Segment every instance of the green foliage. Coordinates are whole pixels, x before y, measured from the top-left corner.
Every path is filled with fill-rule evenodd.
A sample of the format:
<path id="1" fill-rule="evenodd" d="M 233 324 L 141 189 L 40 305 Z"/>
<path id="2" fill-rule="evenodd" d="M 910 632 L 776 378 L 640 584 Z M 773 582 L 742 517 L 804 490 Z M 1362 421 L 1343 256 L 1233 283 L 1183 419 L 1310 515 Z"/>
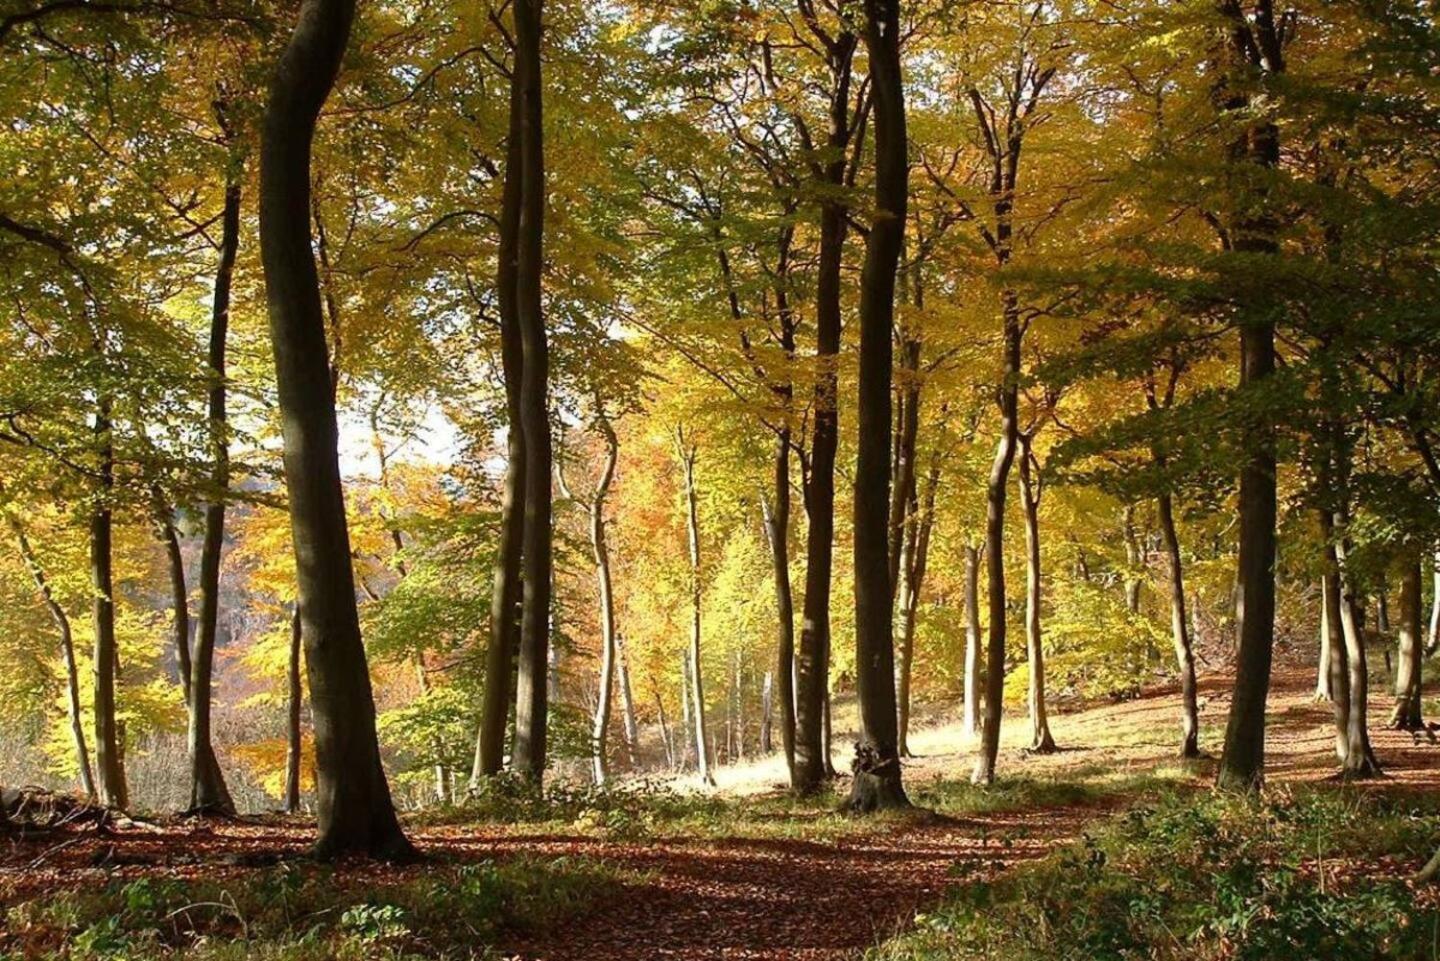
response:
<path id="1" fill-rule="evenodd" d="M 458 961 L 491 957 L 489 944 L 505 931 L 532 930 L 576 914 L 593 900 L 605 897 L 632 878 L 603 863 L 573 858 L 519 858 L 507 861 L 431 866 L 421 873 L 400 873 L 381 881 L 313 865 L 285 864 L 241 879 L 208 881 L 147 877 L 20 903 L 8 910 L 0 938 L 0 959 L 15 955 L 54 961 L 77 961 L 107 958 L 140 961 L 186 957 L 214 961 L 241 957 L 286 958 L 307 961 L 336 958 L 422 958 Z"/>
<path id="2" fill-rule="evenodd" d="M 1330 958 L 1339 961 L 1426 957 L 1440 917 L 1434 906 L 1419 907 L 1407 885 L 1376 866 L 1398 855 L 1412 861 L 1428 854 L 1440 822 L 1440 813 L 1344 792 L 1315 790 L 1274 795 L 1263 802 L 1220 795 L 1170 794 L 1157 803 L 1133 809 L 1092 834 L 998 880 L 969 877 L 941 907 L 918 918 L 918 928 L 869 954 L 876 961 L 983 958 L 993 961 L 1124 961 L 1128 959 L 1266 961 L 1277 958 Z M 979 865 L 959 863 L 956 872 L 966 876 Z"/>

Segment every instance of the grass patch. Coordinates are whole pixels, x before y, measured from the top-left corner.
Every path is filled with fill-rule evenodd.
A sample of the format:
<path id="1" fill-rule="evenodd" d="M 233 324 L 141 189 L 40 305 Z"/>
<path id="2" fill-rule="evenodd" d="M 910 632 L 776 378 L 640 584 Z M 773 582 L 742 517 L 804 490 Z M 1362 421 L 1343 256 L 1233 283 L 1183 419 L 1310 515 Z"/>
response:
<path id="1" fill-rule="evenodd" d="M 593 902 L 618 890 L 628 880 L 619 870 L 601 862 L 578 859 L 519 858 L 457 865 L 429 865 L 395 876 L 349 873 L 310 863 L 293 863 L 223 881 L 149 877 L 38 898 L 8 909 L 0 942 L 0 959 L 36 958 L 48 961 L 188 959 L 203 961 L 266 959 L 281 961 L 440 959 L 458 961 L 493 957 L 491 946 L 503 932 L 536 929 L 577 914 Z"/>
<path id="2" fill-rule="evenodd" d="M 1313 788 L 1302 791 L 1272 793 L 1262 802 L 1201 792 L 1171 792 L 1114 818 L 1078 842 L 990 882 L 978 877 L 979 864 L 957 863 L 955 871 L 963 880 L 948 901 L 918 919 L 915 929 L 870 952 L 870 961 L 928 961 L 983 958 L 989 961 L 1259 961 L 1322 958 L 1339 961 L 1433 958 L 1440 925 L 1435 897 L 1418 898 L 1402 875 L 1429 855 L 1440 831 L 1437 808 L 1367 797 L 1352 791 Z"/>

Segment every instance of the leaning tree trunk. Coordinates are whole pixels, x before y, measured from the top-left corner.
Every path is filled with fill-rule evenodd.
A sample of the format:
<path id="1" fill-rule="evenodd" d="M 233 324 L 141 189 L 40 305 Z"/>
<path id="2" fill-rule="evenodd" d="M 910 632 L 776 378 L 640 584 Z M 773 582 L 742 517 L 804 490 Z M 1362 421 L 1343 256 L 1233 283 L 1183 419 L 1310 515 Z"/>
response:
<path id="1" fill-rule="evenodd" d="M 964 659 L 962 733 L 967 737 L 973 737 L 979 731 L 979 701 L 981 684 L 980 669 L 981 627 L 980 625 L 978 587 L 980 560 L 980 549 L 968 543 L 964 546 L 965 562 L 964 600 L 966 617 L 966 637 Z"/>
<path id="2" fill-rule="evenodd" d="M 893 609 L 889 572 L 889 466 L 892 420 L 891 388 L 896 271 L 903 240 L 908 194 L 908 168 L 904 93 L 899 53 L 899 0 L 864 0 L 864 41 L 869 54 L 875 129 L 875 207 L 860 281 L 857 434 L 853 521 L 857 695 L 861 728 L 848 807 L 859 813 L 908 805 L 898 753 L 892 622 Z"/>
<path id="3" fill-rule="evenodd" d="M 791 505 L 789 460 L 791 441 L 790 431 L 788 427 L 779 430 L 776 442 L 772 499 L 762 498 L 763 521 L 772 556 L 772 569 L 777 610 L 777 652 L 775 676 L 779 680 L 780 719 L 781 737 L 786 764 L 792 786 L 796 784 L 795 763 L 796 717 L 794 684 L 795 668 L 795 645 L 793 599 L 789 568 L 789 536 Z M 768 746 L 769 715 L 768 710 L 764 720 Z"/>
<path id="4" fill-rule="evenodd" d="M 1041 548 L 1039 522 L 1039 500 L 1038 479 L 1033 476 L 1034 460 L 1031 435 L 1021 434 L 1020 470 L 1021 497 L 1025 520 L 1026 560 L 1026 610 L 1025 615 L 1028 664 L 1029 668 L 1028 707 L 1032 729 L 1031 750 L 1036 753 L 1047 754 L 1058 750 L 1048 724 L 1041 619 Z"/>
<path id="5" fill-rule="evenodd" d="M 302 626 L 298 603 L 292 611 L 289 654 L 287 665 L 287 688 L 286 769 L 284 801 L 284 811 L 293 815 L 300 810 L 300 788 L 302 753 L 301 717 L 303 696 L 300 669 L 302 647 Z"/>
<path id="6" fill-rule="evenodd" d="M 543 778 L 547 757 L 549 634 L 552 563 L 551 441 L 548 408 L 548 345 L 542 308 L 543 224 L 545 197 L 542 121 L 541 62 L 542 0 L 515 0 L 514 8 L 516 49 L 511 83 L 521 101 L 519 109 L 521 197 L 516 264 L 518 318 L 524 351 L 520 401 L 526 458 L 526 479 L 522 565 L 523 596 L 517 678 L 514 769 L 537 783 Z"/>
<path id="7" fill-rule="evenodd" d="M 230 174 L 223 203 L 220 254 L 214 288 L 208 356 L 211 380 L 208 411 L 213 460 L 212 471 L 213 498 L 206 508 L 200 567 L 200 610 L 193 652 L 189 660 L 191 675 L 187 684 L 189 715 L 187 743 L 191 773 L 190 809 L 192 813 L 233 815 L 236 810 L 213 748 L 211 732 L 212 673 L 218 626 L 219 582 L 226 510 L 225 499 L 229 484 L 229 462 L 227 428 L 226 361 L 232 278 L 239 241 L 241 194 L 238 170 Z"/>
<path id="8" fill-rule="evenodd" d="M 85 734 L 79 688 L 79 678 L 70 619 L 56 598 L 45 573 L 19 520 L 7 512 L 6 519 L 17 541 L 20 553 L 41 598 L 59 634 L 61 654 L 65 669 L 67 713 L 80 781 L 86 797 L 93 800 L 98 796 Z"/>
<path id="9" fill-rule="evenodd" d="M 504 766 L 506 735 L 513 704 L 512 680 L 520 642 L 521 574 L 527 482 L 527 459 L 522 424 L 521 390 L 524 356 L 517 304 L 516 263 L 521 200 L 521 164 L 520 99 L 512 87 L 510 102 L 510 120 L 498 239 L 496 289 L 502 366 L 507 408 L 507 458 L 501 509 L 500 539 L 494 563 L 489 642 L 486 650 L 484 694 L 470 787 L 475 788 L 482 778 L 498 775 Z"/>
<path id="10" fill-rule="evenodd" d="M 702 781 L 711 785 L 715 783 L 711 770 L 706 718 L 701 652 L 701 620 L 702 598 L 700 574 L 700 552 L 697 491 L 695 480 L 696 447 L 688 439 L 682 429 L 677 429 L 676 440 L 682 467 L 687 516 L 687 537 L 689 564 L 689 584 L 691 615 L 690 643 L 687 654 L 690 668 L 689 689 L 693 702 L 691 706 L 698 772 Z"/>
<path id="11" fill-rule="evenodd" d="M 1199 757 L 1198 736 L 1199 729 L 1196 667 L 1187 614 L 1182 555 L 1173 510 L 1172 496 L 1167 491 L 1156 498 L 1157 513 L 1167 557 L 1171 598 L 1172 639 L 1179 673 L 1181 692 L 1182 744 L 1179 756 L 1187 759 Z"/>
<path id="12" fill-rule="evenodd" d="M 311 146 L 319 112 L 333 86 L 354 19 L 354 0 L 303 0 L 296 27 L 277 64 L 262 127 L 260 203 L 260 236 L 284 444 L 284 464 L 290 505 L 303 636 L 311 696 L 317 763 L 318 857 L 334 857 L 351 851 L 383 858 L 411 858 L 416 853 L 399 826 L 383 769 L 375 726 L 375 706 L 359 625 L 354 578 L 337 450 L 338 429 L 310 225 Z"/>
<path id="13" fill-rule="evenodd" d="M 105 806 L 123 810 L 128 807 L 128 792 L 124 770 L 120 730 L 116 718 L 116 667 L 118 655 L 115 630 L 115 610 L 113 596 L 112 541 L 113 514 L 110 501 L 114 487 L 114 454 L 109 399 L 101 399 L 94 426 L 99 456 L 99 488 L 90 523 L 91 583 L 93 594 L 92 612 L 94 636 L 93 662 L 94 686 L 93 696 L 99 800 Z"/>
<path id="14" fill-rule="evenodd" d="M 605 515 L 606 501 L 615 472 L 618 456 L 618 441 L 611 426 L 602 413 L 596 420 L 606 444 L 605 462 L 589 506 L 591 543 L 596 568 L 601 640 L 601 664 L 597 702 L 592 731 L 592 766 L 595 783 L 603 786 L 607 777 L 606 751 L 618 649 L 615 625 L 615 616 Z"/>
<path id="15" fill-rule="evenodd" d="M 1395 702 L 1389 725 L 1396 730 L 1417 731 L 1425 728 L 1421 707 L 1423 650 L 1424 642 L 1422 627 L 1422 580 L 1420 558 L 1418 552 L 1405 560 L 1400 593 L 1400 621 L 1398 658 L 1395 682 Z"/>

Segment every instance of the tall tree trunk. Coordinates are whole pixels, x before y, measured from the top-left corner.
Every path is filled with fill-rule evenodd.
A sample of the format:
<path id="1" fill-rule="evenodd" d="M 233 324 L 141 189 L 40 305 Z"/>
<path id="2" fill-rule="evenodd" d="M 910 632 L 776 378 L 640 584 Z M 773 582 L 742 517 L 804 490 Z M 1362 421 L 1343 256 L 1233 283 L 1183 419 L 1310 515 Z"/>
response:
<path id="1" fill-rule="evenodd" d="M 1332 650 L 1330 645 L 1331 629 L 1329 618 L 1329 609 L 1324 597 L 1325 585 L 1322 577 L 1321 588 L 1321 599 L 1319 623 L 1319 650 L 1316 685 L 1314 700 L 1318 702 L 1331 700 L 1332 696 L 1330 663 Z"/>
<path id="2" fill-rule="evenodd" d="M 591 544 L 596 567 L 601 639 L 601 664 L 597 702 L 592 731 L 592 765 L 595 784 L 604 784 L 607 777 L 606 751 L 618 648 L 605 515 L 606 500 L 612 483 L 618 458 L 618 441 L 612 427 L 602 412 L 595 421 L 604 439 L 606 447 L 605 461 L 589 505 Z"/>
<path id="3" fill-rule="evenodd" d="M 1172 637 L 1180 680 L 1181 694 L 1182 742 L 1180 756 L 1187 759 L 1199 757 L 1198 736 L 1199 731 L 1196 668 L 1192 642 L 1190 637 L 1183 571 L 1183 560 L 1173 510 L 1172 497 L 1167 491 L 1156 498 L 1157 513 L 1168 561 L 1169 572 Z"/>
<path id="4" fill-rule="evenodd" d="M 73 632 L 69 617 L 55 597 L 45 572 L 39 561 L 19 520 L 7 510 L 6 520 L 16 539 L 21 556 L 35 584 L 38 593 L 57 629 L 65 671 L 67 714 L 80 782 L 87 798 L 97 799 L 97 790 L 84 728 L 79 689 L 78 670 L 74 647 Z"/>
<path id="5" fill-rule="evenodd" d="M 515 0 L 514 8 L 516 48 L 512 82 L 520 99 L 520 173 L 522 184 L 516 266 L 518 313 L 524 360 L 521 388 L 521 422 L 525 438 L 526 478 L 523 548 L 523 598 L 517 682 L 514 769 L 539 783 L 547 766 L 549 626 L 552 571 L 551 441 L 548 408 L 548 345 L 542 308 L 543 218 L 545 203 L 545 172 L 543 154 L 541 64 L 542 0 Z"/>
<path id="6" fill-rule="evenodd" d="M 1021 328 L 1015 291 L 1008 290 L 1002 293 L 1004 348 L 1000 402 L 1001 416 L 1000 435 L 987 486 L 987 508 L 985 554 L 988 578 L 988 606 L 989 630 L 985 671 L 985 708 L 980 747 L 972 780 L 977 784 L 993 783 L 998 752 L 1003 702 L 1007 621 L 1004 558 L 1004 524 L 1008 479 L 1018 445 L 1018 379 L 1020 375 Z"/>
<path id="7" fill-rule="evenodd" d="M 794 607 L 789 568 L 789 536 L 791 505 L 789 467 L 791 436 L 788 426 L 779 432 L 776 442 L 772 498 L 762 498 L 763 519 L 772 559 L 772 568 L 777 611 L 777 657 L 775 675 L 779 681 L 781 739 L 791 784 L 795 785 L 795 755 L 796 721 L 794 679 L 795 669 Z M 765 724 L 768 733 L 770 716 L 767 710 Z"/>
<path id="8" fill-rule="evenodd" d="M 193 653 L 189 660 L 191 675 L 186 686 L 189 711 L 187 742 L 191 773 L 191 813 L 234 815 L 235 807 L 213 748 L 211 732 L 211 706 L 213 663 L 218 629 L 219 585 L 229 474 L 226 379 L 227 375 L 227 344 L 232 281 L 239 240 L 241 196 L 240 169 L 229 172 L 222 214 L 222 228 L 213 299 L 208 354 L 211 382 L 208 400 L 208 414 L 212 456 L 213 497 L 206 507 L 200 566 L 200 608 Z"/>
<path id="9" fill-rule="evenodd" d="M 1058 750 L 1048 724 L 1046 697 L 1041 615 L 1041 547 L 1038 511 L 1040 494 L 1037 479 L 1034 475 L 1035 461 L 1031 434 L 1020 434 L 1020 468 L 1021 498 L 1025 520 L 1026 562 L 1026 623 L 1027 657 L 1029 669 L 1028 706 L 1032 730 L 1031 751 L 1047 755 Z"/>
<path id="10" fill-rule="evenodd" d="M 262 127 L 260 206 L 260 236 L 283 432 L 286 481 L 290 504 L 304 645 L 310 684 L 317 761 L 318 857 L 334 857 L 350 851 L 385 858 L 411 858 L 416 854 L 399 827 L 381 761 L 375 726 L 375 706 L 359 626 L 354 579 L 337 452 L 338 432 L 326 337 L 310 231 L 310 154 L 317 116 L 334 83 L 354 18 L 354 0 L 302 0 L 297 25 L 277 64 Z"/>
<path id="11" fill-rule="evenodd" d="M 979 732 L 979 702 L 981 685 L 980 666 L 981 631 L 979 613 L 979 597 L 978 586 L 980 562 L 980 548 L 968 543 L 964 546 L 965 562 L 964 600 L 966 619 L 966 634 L 963 683 L 964 689 L 962 731 L 965 737 L 972 737 Z"/>
<path id="12" fill-rule="evenodd" d="M 90 523 L 91 583 L 93 593 L 93 612 L 94 647 L 93 652 L 95 734 L 99 802 L 109 807 L 123 810 L 128 807 L 128 791 L 124 770 L 120 731 L 116 719 L 116 668 L 118 653 L 116 643 L 112 564 L 112 507 L 110 502 L 114 486 L 114 459 L 110 401 L 102 398 L 93 425 L 99 454 L 99 487 Z"/>
<path id="13" fill-rule="evenodd" d="M 856 679 L 861 728 L 848 807 L 859 812 L 906 806 L 898 748 L 891 589 L 889 571 L 889 462 L 892 423 L 891 392 L 896 271 L 903 241 L 908 195 L 908 169 L 905 106 L 899 51 L 899 0 L 864 0 L 864 40 L 869 56 L 875 124 L 875 208 L 860 281 L 859 310 L 858 434 L 854 492 L 853 546 L 855 578 Z"/>
<path id="14" fill-rule="evenodd" d="M 516 265 L 521 204 L 521 99 L 512 85 L 505 174 L 498 237 L 496 291 L 499 319 L 502 367 L 507 401 L 507 458 L 502 499 L 500 539 L 493 574 L 490 634 L 485 663 L 485 682 L 471 786 L 500 773 L 504 765 L 506 736 L 514 700 L 512 683 L 520 641 L 520 614 L 522 603 L 522 563 L 527 483 L 527 455 L 522 422 L 522 385 L 524 354 L 517 302 Z"/>
<path id="15" fill-rule="evenodd" d="M 1217 780 L 1221 788 L 1253 792 L 1263 784 L 1265 715 L 1274 645 L 1276 524 L 1277 520 L 1275 421 L 1266 404 L 1254 405 L 1244 430 L 1244 459 L 1239 477 L 1239 525 L 1237 626 L 1239 642 L 1235 682 Z M 1222 15 L 1231 19 L 1233 56 L 1243 61 L 1237 72 L 1265 69 L 1273 73 L 1284 72 L 1280 41 L 1270 0 L 1260 0 L 1254 22 L 1248 21 L 1239 4 L 1222 4 Z M 1275 372 L 1275 323 L 1268 315 L 1241 317 L 1239 385 L 1242 391 L 1260 392 Z M 1273 121 L 1261 120 L 1253 124 L 1232 151 L 1234 163 L 1265 171 L 1279 164 L 1279 132 Z M 1273 217 L 1262 209 L 1233 225 L 1233 250 L 1251 256 L 1274 256 L 1279 250 Z M 1244 109 L 1252 105 L 1247 95 L 1227 95 L 1225 110 Z M 1264 50 L 1264 64 L 1254 61 L 1251 51 Z"/>
<path id="16" fill-rule="evenodd" d="M 1370 743 L 1368 732 L 1368 668 L 1362 628 L 1358 611 L 1359 603 L 1352 575 L 1348 563 L 1348 546 L 1346 533 L 1348 526 L 1348 510 L 1343 508 L 1337 512 L 1335 524 L 1336 534 L 1335 548 L 1339 574 L 1339 618 L 1342 629 L 1348 672 L 1349 703 L 1346 753 L 1341 766 L 1342 776 L 1348 779 L 1361 779 L 1379 775 L 1380 768 Z"/>
<path id="17" fill-rule="evenodd" d="M 702 598 L 700 571 L 700 551 L 697 492 L 695 479 L 696 447 L 681 428 L 676 431 L 677 450 L 681 461 L 687 513 L 687 533 L 691 614 L 690 642 L 688 652 L 691 674 L 690 681 L 698 773 L 705 783 L 714 785 L 708 745 L 701 652 L 701 620 Z"/>
<path id="18" fill-rule="evenodd" d="M 1416 731 L 1425 728 L 1421 708 L 1423 649 L 1422 612 L 1422 580 L 1420 556 L 1417 552 L 1405 559 L 1400 592 L 1400 623 L 1397 667 L 1395 679 L 1395 702 L 1389 725 L 1396 730 Z"/>
<path id="19" fill-rule="evenodd" d="M 1440 551 L 1437 551 L 1432 560 L 1432 603 L 1429 624 L 1429 635 L 1426 647 L 1426 656 L 1432 655 L 1440 646 Z"/>
<path id="20" fill-rule="evenodd" d="M 768 755 L 773 751 L 772 728 L 773 706 L 773 686 L 774 672 L 766 671 L 763 676 L 761 698 L 760 739 L 760 750 L 762 754 Z"/>
<path id="21" fill-rule="evenodd" d="M 922 344 L 918 338 L 902 334 L 901 343 L 900 372 L 903 379 L 899 386 L 897 410 L 889 520 L 890 524 L 888 545 L 892 599 L 898 599 L 902 580 L 905 575 L 904 566 L 908 527 L 913 524 L 917 498 L 917 473 L 916 464 L 920 402 L 920 364 Z"/>
<path id="22" fill-rule="evenodd" d="M 303 697 L 300 668 L 302 648 L 302 620 L 297 602 L 292 611 L 290 644 L 287 668 L 287 686 L 286 769 L 284 807 L 286 813 L 294 814 L 300 810 L 300 787 L 302 752 L 301 716 Z"/>

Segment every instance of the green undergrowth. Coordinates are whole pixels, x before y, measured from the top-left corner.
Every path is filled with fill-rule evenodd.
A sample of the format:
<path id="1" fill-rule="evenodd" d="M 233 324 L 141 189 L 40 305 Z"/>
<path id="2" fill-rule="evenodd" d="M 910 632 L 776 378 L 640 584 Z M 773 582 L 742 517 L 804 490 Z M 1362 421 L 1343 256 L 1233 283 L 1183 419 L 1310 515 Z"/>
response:
<path id="1" fill-rule="evenodd" d="M 1080 840 L 990 881 L 980 877 L 981 863 L 959 862 L 953 867 L 957 882 L 948 900 L 917 918 L 915 928 L 872 951 L 868 961 L 938 961 L 943 958 L 1000 961 L 1352 961 L 1440 958 L 1440 914 L 1435 896 L 1413 892 L 1404 874 L 1427 858 L 1440 836 L 1440 801 L 1388 800 L 1330 787 L 1270 793 L 1263 802 L 1205 792 L 1171 791 L 1103 822 Z"/>
<path id="2" fill-rule="evenodd" d="M 36 898 L 8 909 L 0 938 L 0 959 L 42 959 L 48 961 L 195 959 L 199 961 L 330 961 L 399 961 L 418 958 L 463 961 L 496 957 L 491 946 L 502 933 L 541 929 L 580 913 L 633 878 L 602 862 L 573 858 L 519 858 L 457 865 L 429 864 L 387 876 L 386 871 L 336 870 L 322 865 L 293 863 L 222 881 L 150 876 Z"/>
<path id="3" fill-rule="evenodd" d="M 912 777 L 906 786 L 916 810 L 857 817 L 843 811 L 848 781 L 836 780 L 812 796 L 798 797 L 784 790 L 745 796 L 679 791 L 663 783 L 631 782 L 608 788 L 553 784 L 541 790 L 519 779 L 496 778 L 455 807 L 427 813 L 414 821 L 417 826 L 484 824 L 523 832 L 560 831 L 621 841 L 659 838 L 823 840 L 900 828 L 917 819 L 941 817 L 973 819 L 1021 812 L 1102 805 L 1146 796 L 1194 776 L 1191 768 L 1175 766 L 1120 774 L 1105 768 L 1078 768 L 1053 777 L 1004 778 L 984 788 L 957 779 Z"/>

